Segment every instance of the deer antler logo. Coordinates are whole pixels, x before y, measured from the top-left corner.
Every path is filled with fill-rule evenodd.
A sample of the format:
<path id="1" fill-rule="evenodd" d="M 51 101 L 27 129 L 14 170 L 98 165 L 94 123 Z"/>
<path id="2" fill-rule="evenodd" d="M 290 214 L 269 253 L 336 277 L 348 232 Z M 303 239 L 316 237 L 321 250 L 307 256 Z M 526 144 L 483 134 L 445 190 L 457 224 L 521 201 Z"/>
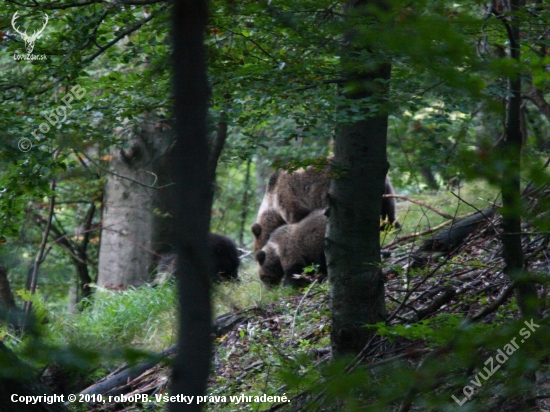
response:
<path id="1" fill-rule="evenodd" d="M 31 35 L 27 35 L 27 31 L 21 32 L 16 26 L 16 19 L 19 17 L 16 11 L 12 18 L 12 26 L 15 31 L 20 34 L 25 43 L 26 49 L 30 55 L 33 51 L 35 42 L 37 38 L 44 30 L 48 22 L 48 17 L 46 13 L 44 13 L 44 23 L 41 29 L 37 30 Z"/>

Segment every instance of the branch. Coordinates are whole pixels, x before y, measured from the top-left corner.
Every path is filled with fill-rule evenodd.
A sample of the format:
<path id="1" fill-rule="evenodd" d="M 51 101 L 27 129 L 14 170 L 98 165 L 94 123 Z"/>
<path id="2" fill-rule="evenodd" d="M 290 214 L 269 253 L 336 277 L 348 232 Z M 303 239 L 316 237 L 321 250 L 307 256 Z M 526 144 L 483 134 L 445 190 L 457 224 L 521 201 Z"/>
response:
<path id="1" fill-rule="evenodd" d="M 13 84 L 11 85 L 3 85 L 2 88 L 4 90 L 9 90 L 15 88 L 25 89 L 24 85 L 20 84 Z"/>
<path id="2" fill-rule="evenodd" d="M 339 78 L 335 79 L 332 79 L 326 80 L 316 83 L 312 85 L 306 86 L 299 88 L 291 90 L 291 92 L 296 92 L 303 91 L 311 89 L 327 84 L 343 84 L 345 81 L 345 79 Z"/>
<path id="3" fill-rule="evenodd" d="M 490 3 L 487 15 L 493 14 L 497 19 L 501 21 L 505 28 L 507 33 L 507 36 L 509 40 L 514 38 L 514 34 L 512 28 L 508 23 L 506 20 L 505 16 L 502 14 L 491 5 Z"/>
<path id="4" fill-rule="evenodd" d="M 82 155 L 99 169 L 104 172 L 120 178 L 123 179 L 130 181 L 139 185 L 143 187 L 154 189 L 161 189 L 172 185 L 172 183 L 166 185 L 160 186 L 155 186 L 157 178 L 158 177 L 151 172 L 145 171 L 144 172 L 153 174 L 155 176 L 155 180 L 154 185 L 148 185 L 128 177 L 121 175 L 118 174 L 109 170 L 105 169 L 92 160 L 87 154 L 82 152 Z"/>
<path id="5" fill-rule="evenodd" d="M 56 239 L 52 241 L 46 250 L 42 258 L 42 262 L 50 252 L 55 244 L 59 244 L 59 246 L 67 251 L 72 258 L 80 263 L 88 265 L 94 266 L 92 262 L 87 261 L 87 259 L 83 259 L 77 255 L 75 248 L 78 249 L 78 245 L 72 245 L 69 239 L 74 236 L 78 236 L 76 233 L 68 234 L 64 234 L 54 225 L 51 226 L 51 231 L 56 237 Z M 47 223 L 46 219 L 38 214 L 35 214 L 39 220 L 39 224 L 43 223 Z M 100 229 L 92 229 L 88 231 L 90 232 L 95 231 Z"/>
<path id="6" fill-rule="evenodd" d="M 92 61 L 106 50 L 116 44 L 118 41 L 142 27 L 143 25 L 151 20 L 160 14 L 172 4 L 173 0 L 169 0 L 155 12 L 146 18 L 135 24 L 122 32 L 112 40 L 104 46 L 100 46 L 98 51 L 92 55 L 85 59 L 83 59 L 83 63 L 88 63 Z"/>
<path id="7" fill-rule="evenodd" d="M 545 100 L 543 92 L 539 89 L 532 85 L 526 90 L 524 97 L 530 100 L 542 113 L 550 122 L 550 104 Z"/>
<path id="8" fill-rule="evenodd" d="M 261 51 L 275 62 L 278 63 L 279 61 L 272 55 L 264 49 L 254 40 L 250 37 L 244 35 L 244 34 L 228 29 L 229 32 L 233 34 L 238 35 L 244 38 L 252 43 L 258 47 Z"/>
<path id="9" fill-rule="evenodd" d="M 427 208 L 428 209 L 445 218 L 450 219 L 455 219 L 455 216 L 442 212 L 427 204 L 421 201 L 413 199 L 409 197 L 401 195 L 391 194 L 384 194 L 383 197 L 386 198 L 396 198 L 408 201 L 412 203 L 415 203 Z"/>
<path id="10" fill-rule="evenodd" d="M 452 221 L 450 220 L 431 228 L 429 228 L 423 231 L 401 236 L 396 238 L 396 239 L 385 246 L 385 249 L 395 246 L 397 244 L 409 239 L 428 234 L 436 231 L 452 223 Z M 477 212 L 473 212 L 462 217 L 466 217 L 472 215 Z"/>
<path id="11" fill-rule="evenodd" d="M 506 300 L 514 290 L 518 283 L 517 281 L 510 282 L 510 284 L 493 303 L 471 317 L 471 321 L 476 321 L 489 314 L 497 310 Z"/>
<path id="12" fill-rule="evenodd" d="M 32 8 L 37 8 L 53 10 L 54 9 L 65 9 L 75 7 L 80 7 L 87 6 L 93 4 L 100 3 L 104 3 L 106 0 L 91 0 L 84 2 L 80 3 L 58 4 L 38 3 L 38 1 L 34 0 L 32 4 L 24 4 L 14 0 L 6 0 L 7 2 L 15 4 L 23 7 Z"/>

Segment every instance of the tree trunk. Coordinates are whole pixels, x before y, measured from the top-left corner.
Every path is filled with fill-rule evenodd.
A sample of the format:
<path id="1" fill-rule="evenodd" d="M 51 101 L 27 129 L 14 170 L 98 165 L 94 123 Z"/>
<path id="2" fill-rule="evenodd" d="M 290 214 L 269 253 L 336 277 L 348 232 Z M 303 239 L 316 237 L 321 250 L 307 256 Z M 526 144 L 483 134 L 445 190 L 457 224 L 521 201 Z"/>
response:
<path id="1" fill-rule="evenodd" d="M 9 281 L 7 277 L 7 272 L 4 266 L 0 265 L 0 310 L 4 310 L 6 311 L 16 309 L 16 305 L 10 286 Z"/>
<path id="2" fill-rule="evenodd" d="M 244 187 L 243 195 L 241 205 L 241 224 L 239 236 L 239 247 L 244 248 L 244 238 L 245 226 L 248 212 L 250 208 L 250 197 L 249 192 L 250 178 L 251 160 L 249 159 L 246 164 L 246 169 Z"/>
<path id="3" fill-rule="evenodd" d="M 211 335 L 210 277 L 212 270 L 208 242 L 208 235 L 212 197 L 212 183 L 208 178 L 207 168 L 209 155 L 206 133 L 206 121 L 209 90 L 206 74 L 206 67 L 203 37 L 207 22 L 207 6 L 204 0 L 175 1 L 173 19 L 174 109 L 177 139 L 176 144 L 170 155 L 171 172 L 174 185 L 170 186 L 167 195 L 167 203 L 177 229 L 173 240 L 178 257 L 176 275 L 178 287 L 179 315 L 178 353 L 173 365 L 171 395 L 204 396 L 210 368 Z M 201 411 L 202 404 L 172 403 L 169 411 Z"/>
<path id="4" fill-rule="evenodd" d="M 439 185 L 434 175 L 430 166 L 425 165 L 420 167 L 420 172 L 424 180 L 430 190 L 438 190 L 439 186 Z"/>
<path id="5" fill-rule="evenodd" d="M 91 295 L 90 283 L 92 283 L 88 268 L 88 257 L 87 250 L 90 238 L 92 223 L 96 208 L 93 201 L 88 210 L 82 226 L 83 235 L 83 239 L 81 244 L 77 246 L 76 254 L 80 260 L 72 258 L 76 268 L 78 277 L 77 279 L 76 302 L 77 305 L 82 299 L 87 298 Z"/>
<path id="6" fill-rule="evenodd" d="M 506 106 L 505 138 L 501 145 L 503 156 L 506 162 L 506 167 L 503 175 L 501 187 L 503 204 L 502 211 L 503 220 L 502 224 L 503 230 L 502 236 L 503 250 L 503 256 L 505 263 L 504 273 L 513 280 L 517 280 L 524 275 L 524 256 L 521 241 L 521 197 L 520 182 L 522 138 L 520 117 L 521 113 L 521 80 L 519 72 L 507 79 L 508 96 Z M 523 318 L 532 318 L 538 316 L 538 306 L 536 290 L 533 284 L 520 281 L 515 291 L 518 305 Z M 520 63 L 520 49 L 519 20 L 513 16 L 508 23 L 505 22 L 509 40 L 509 51 L 510 57 Z M 512 13 L 517 13 L 521 4 L 521 0 L 511 0 L 510 5 Z"/>
<path id="7" fill-rule="evenodd" d="M 341 175 L 331 181 L 328 197 L 328 220 L 326 234 L 326 254 L 332 301 L 332 328 L 331 337 L 334 356 L 360 353 L 372 333 L 364 325 L 384 321 L 386 317 L 384 284 L 380 264 L 379 223 L 382 197 L 385 185 L 385 177 L 389 167 L 386 157 L 386 145 L 388 117 L 382 106 L 374 115 L 365 109 L 365 120 L 343 126 L 336 137 L 334 149 L 334 170 L 343 170 Z M 355 72 L 345 72 L 349 87 L 355 89 L 346 96 L 350 99 L 370 97 L 375 104 L 383 104 L 386 98 L 391 69 L 390 64 L 373 61 L 372 70 L 355 64 Z M 348 45 L 343 53 L 343 65 L 349 67 L 350 60 L 354 59 L 353 44 L 354 39 L 348 36 Z M 371 58 L 377 57 L 372 53 Z"/>
<path id="8" fill-rule="evenodd" d="M 146 121 L 142 125 L 142 131 L 136 134 L 130 142 L 130 147 L 119 151 L 113 155 L 105 189 L 102 230 L 99 257 L 99 270 L 97 283 L 100 287 L 138 285 L 147 282 L 154 265 L 154 241 L 156 240 L 157 222 L 154 212 L 161 180 L 158 171 L 171 141 L 172 135 L 169 131 L 169 127 L 159 122 Z"/>

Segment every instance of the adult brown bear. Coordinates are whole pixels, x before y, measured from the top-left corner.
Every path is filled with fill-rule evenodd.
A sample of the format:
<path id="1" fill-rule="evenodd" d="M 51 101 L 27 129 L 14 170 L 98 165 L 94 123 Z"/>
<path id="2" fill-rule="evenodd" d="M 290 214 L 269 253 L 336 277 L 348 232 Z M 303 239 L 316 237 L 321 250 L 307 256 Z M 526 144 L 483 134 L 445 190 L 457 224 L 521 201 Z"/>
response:
<path id="1" fill-rule="evenodd" d="M 314 211 L 298 223 L 281 226 L 271 233 L 268 241 L 261 249 L 257 251 L 255 256 L 258 263 L 258 270 L 260 278 L 266 285 L 278 285 L 283 278 L 284 285 L 303 286 L 307 281 L 295 279 L 293 275 L 302 273 L 304 268 L 311 265 L 319 265 L 319 273 L 323 274 L 327 273 L 324 251 L 324 243 L 326 219 L 323 208 Z"/>
<path id="2" fill-rule="evenodd" d="M 330 182 L 330 168 L 326 167 L 320 171 L 311 166 L 305 169 L 300 169 L 291 173 L 284 171 L 277 171 L 271 175 L 265 194 L 259 209 L 256 221 L 251 227 L 254 238 L 254 253 L 265 245 L 273 231 L 284 224 L 293 224 L 299 222 L 315 210 L 325 208 Z M 381 209 L 381 219 L 398 228 L 400 226 L 396 219 L 395 198 L 382 198 Z M 386 175 L 384 194 L 394 194 L 394 188 Z"/>

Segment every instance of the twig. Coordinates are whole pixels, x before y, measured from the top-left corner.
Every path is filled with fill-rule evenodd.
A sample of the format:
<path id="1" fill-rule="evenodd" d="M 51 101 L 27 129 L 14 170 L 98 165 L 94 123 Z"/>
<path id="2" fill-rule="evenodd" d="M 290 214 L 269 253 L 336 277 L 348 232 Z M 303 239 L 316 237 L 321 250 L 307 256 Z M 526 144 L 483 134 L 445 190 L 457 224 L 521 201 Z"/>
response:
<path id="1" fill-rule="evenodd" d="M 453 345 L 453 340 L 447 344 L 432 351 L 428 349 L 429 353 L 420 363 L 416 369 L 417 375 L 420 376 L 422 375 L 422 370 L 426 364 L 440 355 L 447 353 L 451 350 Z M 400 405 L 399 412 L 408 412 L 411 408 L 413 404 L 413 400 L 418 392 L 418 384 L 415 382 L 409 389 L 405 396 L 405 398 Z"/>
<path id="2" fill-rule="evenodd" d="M 424 202 L 417 200 L 411 198 L 403 195 L 391 194 L 384 194 L 383 197 L 386 198 L 395 198 L 404 200 L 408 201 L 412 203 L 415 203 L 424 207 L 447 219 L 455 219 L 455 216 L 442 212 Z"/>
<path id="3" fill-rule="evenodd" d="M 319 279 L 315 279 L 315 280 L 310 286 L 302 298 L 299 304 L 296 309 L 293 320 L 292 325 L 291 332 L 291 336 L 289 346 L 292 346 L 294 338 L 294 332 L 296 321 L 297 315 L 302 304 L 309 293 L 315 285 Z"/>
<path id="4" fill-rule="evenodd" d="M 501 294 L 493 303 L 471 317 L 471 321 L 476 321 L 489 314 L 497 310 L 511 294 L 519 282 L 513 281 Z"/>
<path id="5" fill-rule="evenodd" d="M 396 245 L 397 244 L 409 239 L 425 235 L 436 231 L 452 223 L 453 222 L 449 220 L 442 223 L 434 227 L 426 229 L 423 231 L 401 236 L 396 238 L 395 240 L 384 246 L 384 248 L 387 249 Z M 474 212 L 464 216 L 466 217 L 475 213 Z"/>
<path id="6" fill-rule="evenodd" d="M 147 17 L 123 31 L 117 36 L 109 42 L 104 46 L 100 46 L 98 51 L 92 55 L 84 59 L 83 62 L 88 63 L 90 62 L 100 55 L 106 50 L 128 35 L 141 28 L 144 24 L 148 22 L 160 14 L 171 4 L 173 0 L 168 0 L 165 4 L 160 7 L 157 11 L 152 13 Z"/>
<path id="7" fill-rule="evenodd" d="M 472 204 L 468 202 L 461 197 L 457 194 L 452 191 L 450 191 L 451 194 L 464 203 L 477 211 L 474 213 L 480 213 L 484 218 L 493 228 L 495 232 L 495 233 L 499 233 L 498 229 L 497 228 L 492 222 L 489 218 L 489 216 L 486 216 L 483 212 L 483 210 L 481 210 L 476 207 Z M 493 208 L 498 209 L 499 206 L 496 203 L 496 198 L 494 203 L 492 204 Z M 498 194 L 497 197 L 498 199 Z"/>
<path id="8" fill-rule="evenodd" d="M 143 187 L 154 189 L 160 189 L 174 185 L 171 183 L 166 185 L 160 186 L 154 186 L 156 183 L 158 178 L 154 173 L 147 171 L 142 171 L 146 173 L 152 174 L 155 178 L 153 185 L 148 185 L 128 177 L 124 176 L 103 168 L 94 161 L 86 154 L 83 151 L 82 154 L 89 161 L 102 171 L 117 177 L 130 181 L 139 185 Z"/>

